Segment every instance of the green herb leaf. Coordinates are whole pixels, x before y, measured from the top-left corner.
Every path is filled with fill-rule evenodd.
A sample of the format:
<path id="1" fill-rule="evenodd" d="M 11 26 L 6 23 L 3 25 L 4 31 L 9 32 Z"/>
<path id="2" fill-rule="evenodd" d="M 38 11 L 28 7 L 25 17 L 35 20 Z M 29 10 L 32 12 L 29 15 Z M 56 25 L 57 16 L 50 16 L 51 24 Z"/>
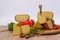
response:
<path id="1" fill-rule="evenodd" d="M 34 34 L 38 31 L 37 30 L 35 26 L 34 26 L 31 27 L 31 32 L 29 33 Z"/>
<path id="2" fill-rule="evenodd" d="M 9 31 L 13 31 L 13 27 L 14 23 L 12 21 L 9 25 L 8 23 L 8 29 Z"/>

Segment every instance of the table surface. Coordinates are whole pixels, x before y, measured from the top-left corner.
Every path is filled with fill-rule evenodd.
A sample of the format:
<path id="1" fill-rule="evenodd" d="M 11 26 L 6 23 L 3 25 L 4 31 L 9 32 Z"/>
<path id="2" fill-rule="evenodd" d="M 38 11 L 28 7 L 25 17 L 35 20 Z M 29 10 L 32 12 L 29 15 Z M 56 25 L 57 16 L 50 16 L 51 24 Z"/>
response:
<path id="1" fill-rule="evenodd" d="M 28 39 L 22 38 L 19 37 L 21 36 L 14 36 L 10 33 L 12 32 L 6 31 L 4 32 L 0 32 L 0 36 L 0 40 L 60 40 L 60 34 L 52 35 L 42 35 L 38 37 L 36 36 L 32 37 Z M 0 26 L 0 31 L 2 30 L 6 30 L 8 28 L 5 26 Z"/>

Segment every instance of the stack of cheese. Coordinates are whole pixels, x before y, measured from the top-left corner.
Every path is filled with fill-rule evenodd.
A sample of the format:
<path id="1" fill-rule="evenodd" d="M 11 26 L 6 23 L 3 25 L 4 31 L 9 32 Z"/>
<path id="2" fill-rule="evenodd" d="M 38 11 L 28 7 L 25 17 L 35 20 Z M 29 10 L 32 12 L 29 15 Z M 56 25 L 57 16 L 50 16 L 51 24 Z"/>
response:
<path id="1" fill-rule="evenodd" d="M 15 18 L 15 20 L 19 23 L 15 24 L 14 23 L 13 30 L 13 35 L 19 35 L 23 34 L 23 35 L 31 33 L 30 32 L 30 26 L 28 25 L 22 25 L 22 22 L 25 21 L 29 20 L 30 16 L 26 14 L 19 14 L 21 15 L 16 15 Z"/>
<path id="2" fill-rule="evenodd" d="M 53 12 L 42 12 L 42 16 L 40 12 L 39 12 L 37 16 L 38 21 L 40 24 L 44 24 L 47 23 L 49 30 L 50 29 L 54 28 L 53 27 Z M 47 27 L 47 26 L 45 27 L 46 29 Z"/>
<path id="3" fill-rule="evenodd" d="M 53 28 L 53 12 L 45 11 L 47 12 L 41 12 L 42 6 L 40 4 L 39 8 L 40 6 L 40 12 L 38 12 L 37 17 L 37 22 L 38 20 L 39 24 L 43 24 L 44 26 L 44 28 L 51 29 Z M 46 25 L 47 25 L 47 26 L 46 27 Z"/>

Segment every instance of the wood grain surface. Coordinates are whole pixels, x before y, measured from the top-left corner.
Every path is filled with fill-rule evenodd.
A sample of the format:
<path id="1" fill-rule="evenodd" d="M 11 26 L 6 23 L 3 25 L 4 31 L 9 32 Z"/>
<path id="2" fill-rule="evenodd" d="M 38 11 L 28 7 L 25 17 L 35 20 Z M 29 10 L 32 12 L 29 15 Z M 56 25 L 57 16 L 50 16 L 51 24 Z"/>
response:
<path id="1" fill-rule="evenodd" d="M 60 34 L 50 35 L 41 35 L 37 37 L 37 36 L 32 37 L 28 39 L 22 38 L 19 37 L 21 36 L 13 36 L 11 32 L 7 31 L 3 32 L 0 32 L 0 40 L 60 40 Z M 0 31 L 7 30 L 7 26 L 0 26 Z"/>

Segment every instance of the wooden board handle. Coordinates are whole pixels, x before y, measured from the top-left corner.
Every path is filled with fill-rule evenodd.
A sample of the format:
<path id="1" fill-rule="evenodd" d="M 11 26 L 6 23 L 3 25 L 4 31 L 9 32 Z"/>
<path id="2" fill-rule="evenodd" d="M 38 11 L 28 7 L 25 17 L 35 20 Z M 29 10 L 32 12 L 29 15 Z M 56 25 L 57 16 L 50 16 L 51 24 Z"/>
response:
<path id="1" fill-rule="evenodd" d="M 40 3 L 39 7 L 41 15 L 42 15 L 42 5 Z"/>

